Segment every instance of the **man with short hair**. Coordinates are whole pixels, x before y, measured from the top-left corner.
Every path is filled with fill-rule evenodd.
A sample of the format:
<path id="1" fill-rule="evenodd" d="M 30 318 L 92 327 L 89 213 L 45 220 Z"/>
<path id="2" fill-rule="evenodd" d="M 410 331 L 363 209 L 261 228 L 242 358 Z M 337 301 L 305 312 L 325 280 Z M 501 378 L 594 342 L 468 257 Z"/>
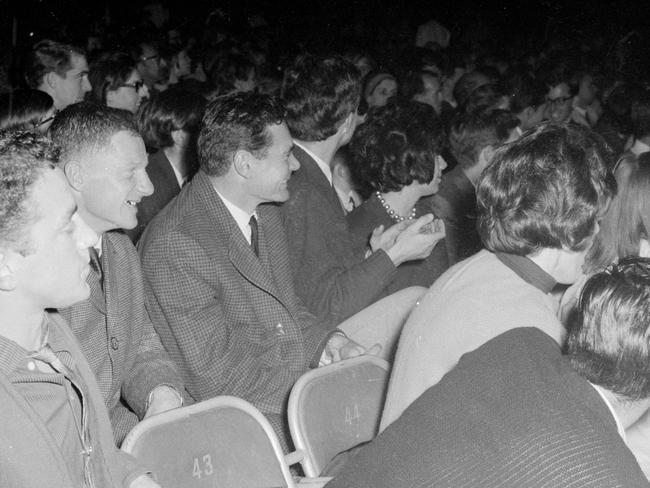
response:
<path id="1" fill-rule="evenodd" d="M 145 170 L 147 157 L 143 142 L 131 120 L 120 110 L 83 102 L 69 107 L 59 113 L 50 130 L 52 137 L 62 148 L 60 166 L 64 171 L 82 217 L 101 238 L 91 248 L 94 272 L 89 275 L 88 281 L 92 291 L 90 299 L 61 311 L 79 340 L 96 376 L 110 414 L 118 446 L 137 421 L 147 416 L 180 406 L 182 402 L 183 383 L 174 365 L 165 351 L 152 325 L 144 304 L 145 298 L 138 256 L 128 236 L 117 230 L 135 228 L 137 205 L 143 197 L 152 194 L 153 188 Z"/>
<path id="2" fill-rule="evenodd" d="M 152 95 L 162 91 L 158 85 L 162 81 L 163 75 L 163 60 L 157 46 L 152 42 L 141 42 L 132 49 L 132 56 L 136 63 L 136 67 L 147 87 Z"/>
<path id="3" fill-rule="evenodd" d="M 517 119 L 508 111 L 496 110 L 488 113 L 484 112 L 461 113 L 452 120 L 449 136 L 449 148 L 453 157 L 458 163 L 454 169 L 444 174 L 438 193 L 424 200 L 435 214 L 444 220 L 446 232 L 446 242 L 449 264 L 452 265 L 478 252 L 482 246 L 476 227 L 476 188 L 480 175 L 487 166 L 497 148 L 509 140 L 513 131 L 517 126 Z"/>
<path id="4" fill-rule="evenodd" d="M 624 487 L 650 487 L 626 443 L 624 430 L 636 422 L 650 408 L 650 319 L 648 313 L 650 298 L 650 259 L 629 258 L 588 279 L 580 300 L 581 320 L 570 328 L 564 356 L 554 339 L 537 328 L 515 328 L 504 333 L 462 357 L 458 365 L 437 384 L 426 391 L 389 427 L 351 460 L 328 487 L 445 488 L 534 488 L 568 486 L 579 488 Z"/>
<path id="5" fill-rule="evenodd" d="M 173 201 L 153 220 L 143 235 L 140 244 L 149 312 L 165 347 L 178 365 L 190 394 L 197 402 L 220 395 L 234 395 L 249 401 L 268 417 L 285 447 L 290 444 L 286 421 L 286 403 L 294 381 L 312 366 L 364 352 L 328 323 L 318 321 L 307 311 L 295 292 L 289 264 L 286 238 L 276 206 L 267 204 L 284 202 L 289 198 L 288 181 L 298 164 L 290 155 L 293 145 L 285 120 L 285 111 L 281 104 L 270 96 L 246 92 L 217 97 L 206 109 L 199 132 L 198 151 L 200 170 Z"/>
<path id="6" fill-rule="evenodd" d="M 396 269 L 401 263 L 428 257 L 441 236 L 420 231 L 433 220 L 433 215 L 427 214 L 415 220 L 410 219 L 386 229 L 380 226 L 369 237 L 371 252 L 367 256 L 354 245 L 355 239 L 347 228 L 343 206 L 332 185 L 331 167 L 336 151 L 349 142 L 355 130 L 360 93 L 359 73 L 352 64 L 339 57 L 324 58 L 305 56 L 300 58 L 288 69 L 283 88 L 283 98 L 288 110 L 287 122 L 295 143 L 293 154 L 301 166 L 289 181 L 290 199 L 280 207 L 289 243 L 290 262 L 297 291 L 309 310 L 317 317 L 339 323 L 381 298 L 383 292 L 396 274 Z"/>
<path id="7" fill-rule="evenodd" d="M 71 104 L 82 101 L 86 93 L 90 91 L 91 87 L 88 77 L 88 66 L 84 52 L 78 48 L 50 40 L 42 40 L 33 46 L 32 50 L 28 53 L 26 62 L 24 75 L 27 83 L 31 88 L 43 91 L 52 97 L 55 109 L 61 110 Z"/>
<path id="8" fill-rule="evenodd" d="M 85 279 L 90 272 L 88 249 L 98 237 L 82 219 L 62 171 L 57 168 L 58 150 L 46 137 L 27 132 L 5 131 L 0 134 L 0 398 L 2 406 L 0 434 L 0 485 L 5 488 L 78 487 L 108 487 L 153 488 L 158 487 L 132 457 L 116 449 L 105 405 L 92 371 L 77 341 L 64 320 L 50 310 L 70 306 L 89 297 L 89 289 Z"/>
<path id="9" fill-rule="evenodd" d="M 581 277 L 584 259 L 598 229 L 598 220 L 615 191 L 616 183 L 609 169 L 613 158 L 610 149 L 600 137 L 589 129 L 573 124 L 562 126 L 547 124 L 531 130 L 521 138 L 498 149 L 480 178 L 477 189 L 478 231 L 485 249 L 452 267 L 436 281 L 414 310 L 403 330 L 393 368 L 382 420 L 382 427 L 389 425 L 425 390 L 436 383 L 457 364 L 460 357 L 507 330 L 521 326 L 536 327 L 561 344 L 566 333 L 557 316 L 558 301 L 551 293 L 556 284 L 571 284 Z"/>

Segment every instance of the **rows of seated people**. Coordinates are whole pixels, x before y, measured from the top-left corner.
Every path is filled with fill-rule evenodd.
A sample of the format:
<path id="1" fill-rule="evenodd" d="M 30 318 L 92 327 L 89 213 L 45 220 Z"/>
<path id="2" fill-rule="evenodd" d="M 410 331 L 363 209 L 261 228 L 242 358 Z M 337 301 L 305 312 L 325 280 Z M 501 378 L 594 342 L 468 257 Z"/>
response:
<path id="1" fill-rule="evenodd" d="M 114 51 L 89 51 L 53 40 L 40 40 L 26 51 L 22 66 L 24 85 L 0 96 L 0 394 L 4 395 L 0 450 L 1 486 L 159 486 L 136 460 L 118 449 L 127 434 L 144 418 L 221 395 L 232 395 L 250 402 L 269 419 L 286 453 L 293 448 L 287 424 L 287 400 L 295 381 L 309 370 L 364 354 L 376 354 L 393 364 L 378 438 L 338 463 L 330 487 L 647 486 L 650 473 L 650 346 L 650 91 L 641 83 L 618 79 L 584 53 L 550 52 L 521 64 L 486 58 L 484 65 L 451 56 L 449 33 L 436 23 L 435 38 L 406 50 L 397 66 L 381 65 L 367 53 L 299 54 L 278 74 L 267 68 L 269 53 L 220 40 L 199 50 L 194 41 L 166 46 L 148 39 Z"/>

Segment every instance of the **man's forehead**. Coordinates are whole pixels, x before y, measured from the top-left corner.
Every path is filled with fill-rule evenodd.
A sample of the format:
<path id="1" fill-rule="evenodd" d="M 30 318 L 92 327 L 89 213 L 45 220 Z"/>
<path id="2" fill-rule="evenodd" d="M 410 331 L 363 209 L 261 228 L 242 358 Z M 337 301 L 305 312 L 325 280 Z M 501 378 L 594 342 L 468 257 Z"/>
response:
<path id="1" fill-rule="evenodd" d="M 551 98 L 555 98 L 564 96 L 568 93 L 569 89 L 568 84 L 567 84 L 563 82 L 559 84 L 552 87 L 549 91 L 549 95 Z"/>
<path id="2" fill-rule="evenodd" d="M 271 141 L 272 147 L 281 151 L 290 149 L 293 145 L 293 141 L 287 125 L 285 122 L 278 124 L 274 124 L 267 126 L 267 129 L 270 133 L 272 139 Z"/>
<path id="3" fill-rule="evenodd" d="M 71 70 L 88 71 L 88 66 L 87 61 L 85 56 L 81 54 L 73 52 L 70 57 L 71 67 L 70 72 Z"/>
<path id="4" fill-rule="evenodd" d="M 141 155 L 143 154 L 146 159 L 146 149 L 142 137 L 135 133 L 125 130 L 121 130 L 112 135 L 110 139 L 110 146 L 119 153 L 134 155 L 134 154 Z"/>

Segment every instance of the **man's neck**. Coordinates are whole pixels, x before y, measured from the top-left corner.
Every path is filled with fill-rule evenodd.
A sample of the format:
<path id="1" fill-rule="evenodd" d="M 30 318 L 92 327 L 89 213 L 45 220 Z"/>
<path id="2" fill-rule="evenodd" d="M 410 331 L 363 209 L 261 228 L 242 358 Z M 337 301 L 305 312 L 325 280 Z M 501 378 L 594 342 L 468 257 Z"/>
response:
<path id="1" fill-rule="evenodd" d="M 297 143 L 304 147 L 321 159 L 326 164 L 331 168 L 334 158 L 334 156 L 339 147 L 338 139 L 334 136 L 333 136 L 323 141 L 304 141 L 296 139 Z"/>
<path id="2" fill-rule="evenodd" d="M 606 397 L 624 429 L 628 429 L 632 425 L 644 415 L 650 406 L 650 399 L 645 399 L 636 401 L 632 401 L 628 399 L 622 399 L 614 393 L 600 386 L 600 392 Z"/>
<path id="3" fill-rule="evenodd" d="M 0 310 L 2 310 L 0 317 L 0 335 L 1 335 L 15 342 L 27 351 L 36 350 L 41 346 L 41 337 L 42 339 L 41 327 L 43 322 L 44 310 L 34 306 L 33 302 L 14 295 L 8 295 L 0 297 Z"/>
<path id="4" fill-rule="evenodd" d="M 474 188 L 476 188 L 479 179 L 483 169 L 480 164 L 477 164 L 469 168 L 460 167 L 461 169 Z"/>
<path id="5" fill-rule="evenodd" d="M 222 177 L 209 177 L 211 184 L 217 192 L 231 203 L 247 213 L 252 214 L 256 211 L 257 205 L 261 202 L 257 199 L 248 195 L 241 187 L 239 183 L 226 176 Z"/>

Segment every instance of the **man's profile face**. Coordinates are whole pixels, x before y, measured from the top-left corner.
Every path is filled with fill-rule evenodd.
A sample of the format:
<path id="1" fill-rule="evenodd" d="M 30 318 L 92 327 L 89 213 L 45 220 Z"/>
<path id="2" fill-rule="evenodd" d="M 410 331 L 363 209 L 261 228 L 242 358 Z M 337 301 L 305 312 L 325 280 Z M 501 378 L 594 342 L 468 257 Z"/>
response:
<path id="1" fill-rule="evenodd" d="M 272 142 L 266 150 L 266 155 L 253 161 L 254 168 L 250 183 L 250 192 L 259 202 L 286 202 L 289 198 L 288 182 L 292 172 L 299 168 L 299 164 L 295 158 L 291 156 L 293 142 L 286 123 L 267 126 Z"/>
<path id="2" fill-rule="evenodd" d="M 67 70 L 64 77 L 62 77 L 55 73 L 56 81 L 56 85 L 54 89 L 54 98 L 57 110 L 61 110 L 70 105 L 82 101 L 86 93 L 91 90 L 91 85 L 88 79 L 88 65 L 85 56 L 73 52 L 70 57 L 71 64 L 71 68 Z"/>
<path id="3" fill-rule="evenodd" d="M 39 179 L 34 183 L 26 203 L 33 219 L 26 222 L 27 247 L 20 256 L 16 256 L 17 289 L 24 298 L 31 301 L 38 309 L 66 307 L 83 300 L 89 296 L 89 289 L 86 280 L 89 270 L 89 259 L 88 248 L 97 242 L 98 237 L 80 217 L 74 198 L 61 169 L 45 169 Z"/>
<path id="4" fill-rule="evenodd" d="M 83 181 L 81 186 L 79 203 L 81 215 L 98 234 L 114 229 L 131 229 L 137 225 L 137 205 L 142 198 L 153 193 L 153 186 L 146 172 L 147 156 L 142 138 L 127 131 L 119 131 L 111 137 L 110 144 L 82 163 Z"/>

